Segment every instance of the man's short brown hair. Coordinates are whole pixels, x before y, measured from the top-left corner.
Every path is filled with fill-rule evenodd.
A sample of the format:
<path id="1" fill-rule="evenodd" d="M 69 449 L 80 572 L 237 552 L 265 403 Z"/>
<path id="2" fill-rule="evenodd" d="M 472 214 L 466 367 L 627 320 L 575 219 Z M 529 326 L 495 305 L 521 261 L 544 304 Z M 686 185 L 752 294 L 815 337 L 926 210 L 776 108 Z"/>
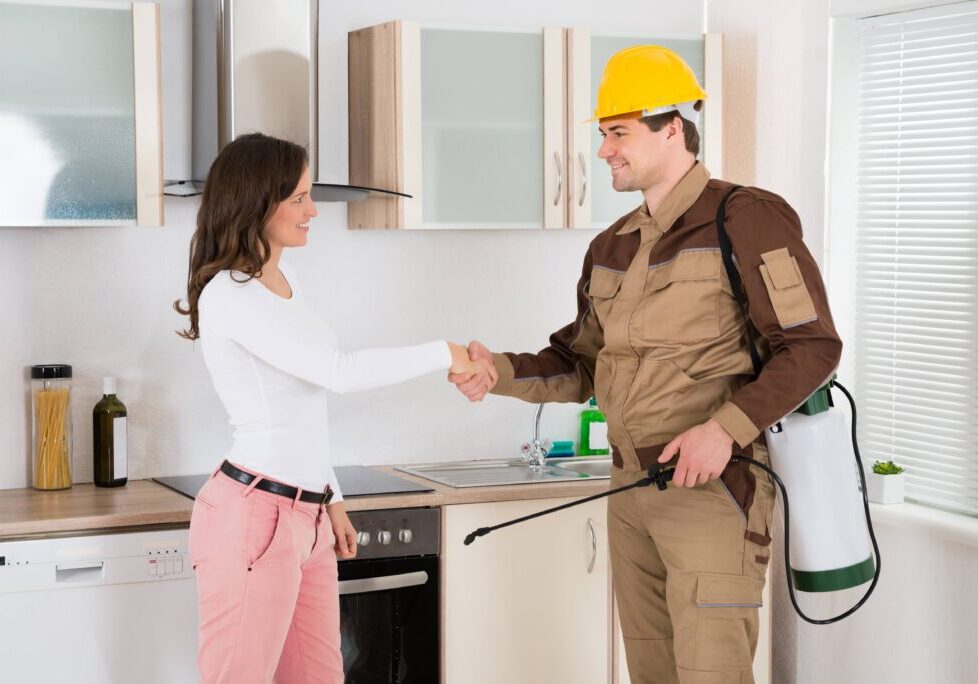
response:
<path id="1" fill-rule="evenodd" d="M 681 116 L 677 110 L 650 116 L 642 117 L 641 121 L 647 125 L 653 132 L 657 132 L 677 117 L 682 119 L 686 150 L 694 156 L 698 156 L 700 148 L 700 136 L 695 124 Z M 701 108 L 701 103 L 697 102 L 697 109 Z"/>

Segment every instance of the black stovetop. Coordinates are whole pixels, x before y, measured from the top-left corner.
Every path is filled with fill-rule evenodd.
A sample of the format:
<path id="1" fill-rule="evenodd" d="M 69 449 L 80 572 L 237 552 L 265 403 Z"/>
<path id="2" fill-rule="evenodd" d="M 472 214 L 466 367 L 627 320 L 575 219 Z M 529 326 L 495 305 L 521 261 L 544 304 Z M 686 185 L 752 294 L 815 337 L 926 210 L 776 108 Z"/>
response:
<path id="1" fill-rule="evenodd" d="M 344 498 L 359 496 L 402 493 L 431 492 L 432 488 L 363 466 L 340 466 L 334 468 Z M 210 476 L 206 474 L 152 478 L 157 482 L 193 499 Z"/>

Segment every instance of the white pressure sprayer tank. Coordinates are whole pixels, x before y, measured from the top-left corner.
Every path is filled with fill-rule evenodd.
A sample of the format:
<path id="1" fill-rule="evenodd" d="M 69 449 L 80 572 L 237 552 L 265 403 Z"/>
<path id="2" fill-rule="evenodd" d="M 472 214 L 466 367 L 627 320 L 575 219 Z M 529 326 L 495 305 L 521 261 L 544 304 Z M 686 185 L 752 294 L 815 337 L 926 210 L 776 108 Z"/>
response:
<path id="1" fill-rule="evenodd" d="M 813 413 L 794 412 L 766 431 L 766 438 L 772 468 L 777 472 L 790 495 L 789 545 L 792 581 L 796 589 L 807 592 L 837 591 L 861 585 L 873 579 L 875 570 L 874 551 L 867 528 L 863 500 L 848 420 L 844 411 L 832 407 L 826 390 L 826 401 L 812 409 Z"/>

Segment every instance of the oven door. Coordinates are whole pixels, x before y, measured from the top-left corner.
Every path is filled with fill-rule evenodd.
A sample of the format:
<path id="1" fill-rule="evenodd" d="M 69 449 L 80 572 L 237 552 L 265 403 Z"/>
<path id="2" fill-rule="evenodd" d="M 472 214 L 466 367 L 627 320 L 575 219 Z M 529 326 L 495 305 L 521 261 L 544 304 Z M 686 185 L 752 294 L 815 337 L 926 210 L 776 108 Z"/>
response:
<path id="1" fill-rule="evenodd" d="M 352 560 L 339 563 L 339 576 L 342 652 L 347 684 L 437 684 L 440 680 L 438 556 L 373 560 Z"/>

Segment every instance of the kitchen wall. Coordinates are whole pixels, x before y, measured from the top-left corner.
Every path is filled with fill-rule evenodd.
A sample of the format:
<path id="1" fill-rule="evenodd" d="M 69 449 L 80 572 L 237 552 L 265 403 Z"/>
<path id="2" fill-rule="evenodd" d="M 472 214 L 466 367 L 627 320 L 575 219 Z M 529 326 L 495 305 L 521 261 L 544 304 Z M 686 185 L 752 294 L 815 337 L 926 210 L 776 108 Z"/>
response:
<path id="1" fill-rule="evenodd" d="M 29 412 L 27 400 L 28 382 L 25 367 L 31 363 L 39 343 L 38 334 L 40 321 L 43 317 L 38 294 L 44 278 L 35 272 L 35 264 L 40 265 L 41 261 L 35 259 L 39 244 L 39 234 L 33 229 L 0 229 L 0 270 L 3 286 L 0 291 L 0 315 L 4 323 L 0 337 L 0 488 L 26 485 L 31 470 L 28 464 Z"/>
<path id="2" fill-rule="evenodd" d="M 118 375 L 120 396 L 130 409 L 130 466 L 132 478 L 206 471 L 219 461 L 230 439 L 225 415 L 208 381 L 199 349 L 172 333 L 186 322 L 169 307 L 183 292 L 188 247 L 196 209 L 196 200 L 167 198 L 165 228 L 76 228 L 0 229 L 5 333 L 0 341 L 0 488 L 28 486 L 29 426 L 24 367 L 37 362 L 69 362 L 75 369 L 73 408 L 76 481 L 91 481 L 90 408 L 99 399 L 102 374 Z M 343 348 L 413 344 L 430 339 L 482 340 L 496 350 L 528 351 L 542 348 L 550 332 L 570 321 L 575 313 L 574 290 L 584 252 L 595 231 L 440 231 L 436 233 L 352 232 L 346 229 L 346 204 L 320 204 L 308 247 L 287 255 L 301 275 L 305 292 L 337 330 Z M 349 30 L 397 18 L 454 24 L 525 27 L 578 26 L 611 33 L 694 34 L 703 32 L 703 2 L 624 0 L 610 10 L 590 2 L 439 2 L 435 0 L 381 1 L 366 3 L 322 3 L 320 23 L 320 179 L 337 183 L 347 180 L 347 116 L 346 35 Z M 533 406 L 495 396 L 472 406 L 440 377 L 431 376 L 395 387 L 331 399 L 332 452 L 338 464 L 369 464 L 512 456 L 531 433 Z M 545 409 L 542 430 L 549 438 L 576 439 L 577 405 L 552 406 Z"/>

